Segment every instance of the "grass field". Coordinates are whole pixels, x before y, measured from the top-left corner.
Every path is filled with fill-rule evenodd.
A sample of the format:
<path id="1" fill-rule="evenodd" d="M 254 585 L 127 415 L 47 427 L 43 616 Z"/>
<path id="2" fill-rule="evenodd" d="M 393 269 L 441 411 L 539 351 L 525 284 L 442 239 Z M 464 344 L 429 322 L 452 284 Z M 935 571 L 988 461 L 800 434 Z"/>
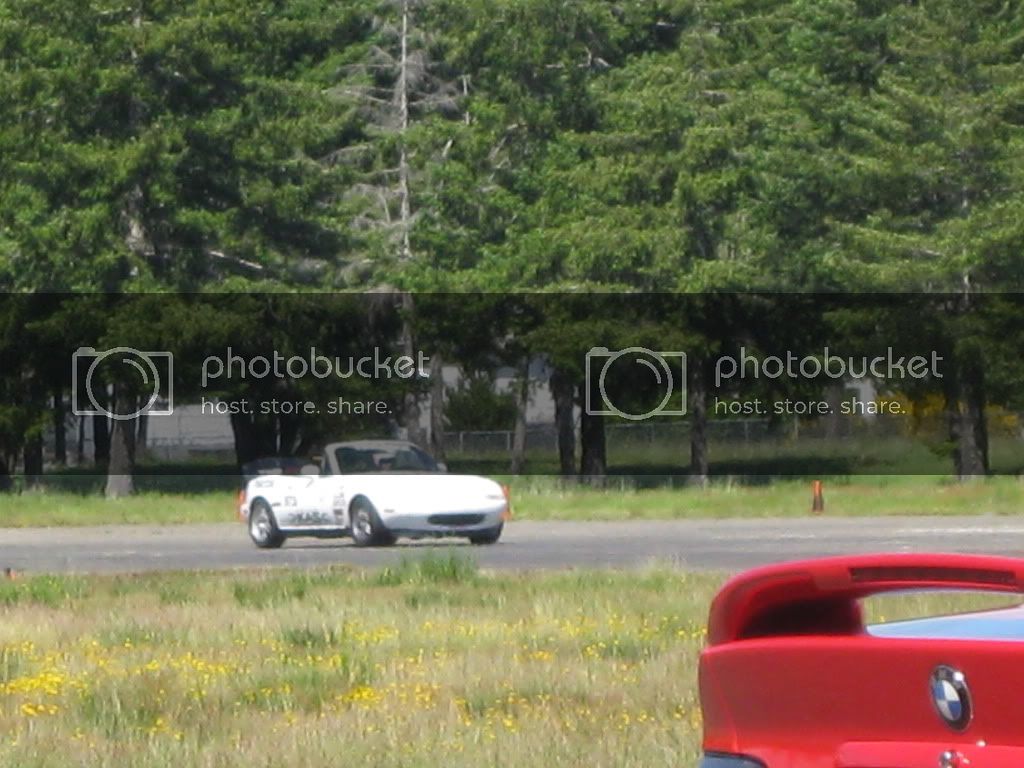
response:
<path id="1" fill-rule="evenodd" d="M 24 768 L 43 766 L 272 766 L 688 765 L 696 760 L 700 721 L 695 688 L 695 662 L 702 640 L 705 607 L 718 578 L 653 569 L 637 574 L 564 573 L 559 575 L 499 577 L 479 574 L 469 560 L 435 558 L 377 572 L 328 571 L 75 578 L 40 577 L 2 584 L 0 595 L 0 765 Z"/>
<path id="2" fill-rule="evenodd" d="M 639 488 L 629 478 L 611 478 L 604 489 L 568 485 L 553 477 L 506 478 L 512 487 L 514 516 L 519 520 L 595 520 L 805 516 L 811 513 L 811 482 L 804 480 L 780 480 L 758 484 L 720 481 L 705 490 L 686 486 Z M 961 485 L 936 476 L 881 476 L 825 479 L 826 516 L 895 515 L 1020 514 L 1024 506 L 1024 482 L 1015 477 L 997 477 Z M 131 498 L 109 502 L 97 493 L 56 492 L 47 490 L 0 495 L 0 526 L 215 522 L 236 520 L 236 495 L 230 490 L 199 490 L 195 492 L 145 491 Z"/>
<path id="3" fill-rule="evenodd" d="M 743 482 L 717 482 L 704 489 L 688 487 L 636 489 L 625 482 L 618 484 L 612 479 L 603 490 L 559 486 L 544 478 L 518 478 L 513 487 L 513 503 L 517 519 L 574 519 L 587 520 L 758 517 L 797 517 L 811 515 L 812 493 L 811 482 L 806 480 L 767 480 L 759 485 L 748 478 Z M 985 514 L 1006 515 L 1019 514 L 1024 506 L 1024 482 L 1015 477 L 994 477 L 961 485 L 943 477 L 921 476 L 880 475 L 824 478 L 825 514 L 836 516 Z"/>
<path id="4" fill-rule="evenodd" d="M 845 437 L 829 438 L 811 436 L 795 437 L 791 427 L 773 437 L 745 441 L 718 436 L 710 438 L 710 471 L 716 477 L 749 477 L 753 476 L 798 477 L 887 474 L 947 476 L 953 472 L 952 447 L 941 430 L 932 429 L 921 435 L 872 433 L 866 430 L 855 430 Z M 654 475 L 672 476 L 685 483 L 689 470 L 689 434 L 683 429 L 668 435 L 653 424 L 649 440 L 643 437 L 645 424 L 641 422 L 626 428 L 640 431 L 634 434 L 620 432 L 608 434 L 607 449 L 608 471 L 613 476 L 631 475 L 635 476 Z M 992 474 L 1019 474 L 1024 471 L 1024 447 L 1017 418 L 1012 416 L 1008 422 L 990 418 L 989 460 Z M 508 452 L 480 446 L 478 450 L 448 453 L 448 464 L 455 471 L 491 474 L 506 472 L 510 462 Z M 549 448 L 527 450 L 525 472 L 534 475 L 559 474 L 556 449 Z M 728 423 L 712 421 L 712 430 L 730 428 Z"/>
<path id="5" fill-rule="evenodd" d="M 701 726 L 695 679 L 708 602 L 723 577 L 654 567 L 631 573 L 579 572 L 505 576 L 480 573 L 468 559 L 434 557 L 379 571 L 334 570 L 182 574 L 112 577 L 39 576 L 0 584 L 0 765 L 21 768 L 52 766 L 337 766 L 675 766 L 696 764 Z M 957 601 L 931 596 L 887 598 L 870 614 L 890 618 L 990 603 L 974 596 Z"/>

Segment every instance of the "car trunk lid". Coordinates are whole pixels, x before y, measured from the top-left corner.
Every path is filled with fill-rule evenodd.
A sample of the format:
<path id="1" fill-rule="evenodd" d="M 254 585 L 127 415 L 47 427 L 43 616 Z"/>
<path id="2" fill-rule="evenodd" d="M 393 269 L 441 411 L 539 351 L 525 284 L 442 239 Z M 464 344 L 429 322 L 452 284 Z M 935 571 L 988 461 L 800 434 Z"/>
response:
<path id="1" fill-rule="evenodd" d="M 1016 692 L 1024 689 L 1024 614 L 1018 608 L 865 628 L 861 616 L 861 598 L 882 592 L 921 589 L 965 589 L 1018 593 L 1024 580 L 1024 563 L 1016 560 L 955 555 L 886 555 L 838 558 L 759 569 L 731 580 L 714 600 L 709 623 L 709 646 L 702 655 L 699 673 L 707 752 L 751 755 L 769 766 L 892 768 L 1024 765 L 1024 734 Z"/>

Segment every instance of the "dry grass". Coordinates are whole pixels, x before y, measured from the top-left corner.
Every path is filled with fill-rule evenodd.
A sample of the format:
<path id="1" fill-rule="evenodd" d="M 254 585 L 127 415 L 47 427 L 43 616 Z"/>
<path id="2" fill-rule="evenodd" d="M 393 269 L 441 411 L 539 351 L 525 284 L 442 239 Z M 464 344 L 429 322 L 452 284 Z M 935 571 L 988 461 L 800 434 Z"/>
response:
<path id="1" fill-rule="evenodd" d="M 582 520 L 683 519 L 752 517 L 803 517 L 811 514 L 812 493 L 810 480 L 778 480 L 758 486 L 716 479 L 709 488 L 677 487 L 636 488 L 630 478 L 611 477 L 605 490 L 566 484 L 558 478 L 544 477 L 502 478 L 511 482 L 514 514 L 518 520 Z M 940 515 L 1017 515 L 1024 504 L 1024 482 L 1018 477 L 992 477 L 980 482 L 958 484 L 942 477 L 882 475 L 869 477 L 823 478 L 827 516 Z M 238 521 L 235 494 L 227 491 L 205 491 L 188 494 L 145 492 L 126 499 L 108 500 L 100 496 L 34 490 L 19 494 L 0 494 L 0 527 L 91 525 L 104 524 L 159 524 Z"/>
<path id="2" fill-rule="evenodd" d="M 655 567 L 636 572 L 573 572 L 507 575 L 479 573 L 470 560 L 435 556 L 379 571 L 328 570 L 77 577 L 43 576 L 0 582 L 0 765 L 21 768 L 48 766 L 369 766 L 673 766 L 697 764 L 701 722 L 694 679 L 708 602 L 723 577 Z M 874 621 L 973 609 L 1008 602 L 1005 597 L 930 594 L 879 598 L 868 605 Z"/>
<path id="3" fill-rule="evenodd" d="M 468 561 L 438 557 L 379 572 L 338 570 L 270 573 L 168 574 L 137 577 L 42 577 L 0 584 L 0 766 L 39 766 L 460 766 L 501 765 L 678 766 L 697 762 L 700 725 L 694 678 L 707 604 L 721 577 L 655 568 L 633 573 L 567 573 L 502 576 L 478 573 Z"/>

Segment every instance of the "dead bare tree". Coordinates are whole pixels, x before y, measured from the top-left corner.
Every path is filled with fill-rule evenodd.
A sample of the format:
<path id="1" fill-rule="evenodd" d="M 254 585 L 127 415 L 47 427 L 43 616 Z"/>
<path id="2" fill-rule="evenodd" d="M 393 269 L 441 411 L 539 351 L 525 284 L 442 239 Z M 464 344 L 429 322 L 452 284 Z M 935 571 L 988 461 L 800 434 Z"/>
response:
<path id="1" fill-rule="evenodd" d="M 329 92 L 346 106 L 353 106 L 363 118 L 366 141 L 341 148 L 325 157 L 326 163 L 346 166 L 355 179 L 344 194 L 354 230 L 365 234 L 368 269 L 352 270 L 349 275 L 374 282 L 373 270 L 379 267 L 400 268 L 416 259 L 411 235 L 426 202 L 418 203 L 413 190 L 426 188 L 431 182 L 424 159 L 415 157 L 412 134 L 426 116 L 439 113 L 449 118 L 468 119 L 459 106 L 468 92 L 468 81 L 443 72 L 440 62 L 431 61 L 429 36 L 417 23 L 417 13 L 429 0 L 394 0 L 388 8 L 391 12 L 375 20 L 374 40 L 364 61 L 345 67 L 343 80 Z M 405 394 L 398 420 L 406 437 L 422 446 L 438 439 L 435 435 L 428 438 L 420 424 L 422 392 L 417 389 Z M 416 350 L 414 298 L 406 291 L 400 299 L 404 318 L 399 345 L 403 354 L 415 355 Z M 442 403 L 436 403 L 432 424 L 443 424 Z M 434 154 L 443 159 L 452 146 L 448 140 Z M 420 152 L 431 144 L 430 140 L 417 143 Z"/>

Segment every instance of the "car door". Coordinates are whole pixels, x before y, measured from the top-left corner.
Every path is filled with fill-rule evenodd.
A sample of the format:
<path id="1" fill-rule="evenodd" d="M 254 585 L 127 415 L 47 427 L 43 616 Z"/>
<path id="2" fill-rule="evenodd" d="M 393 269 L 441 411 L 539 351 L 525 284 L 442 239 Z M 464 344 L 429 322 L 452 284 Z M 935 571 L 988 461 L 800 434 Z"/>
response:
<path id="1" fill-rule="evenodd" d="M 328 476 L 316 475 L 302 476 L 299 482 L 299 487 L 296 494 L 297 510 L 296 517 L 302 527 L 330 527 L 336 525 L 333 504 L 336 478 Z"/>
<path id="2" fill-rule="evenodd" d="M 344 528 L 348 528 L 348 499 L 345 489 L 346 484 L 343 476 L 335 476 L 329 479 L 334 482 L 325 483 L 325 499 L 327 503 L 327 510 L 331 524 Z"/>
<path id="3" fill-rule="evenodd" d="M 332 465 L 329 458 L 326 454 L 320 461 L 320 473 L 316 477 L 317 482 L 310 490 L 310 496 L 316 525 L 320 527 L 335 527 L 342 528 L 347 527 L 347 500 L 344 492 L 345 480 L 343 475 L 337 474 L 336 467 Z"/>
<path id="4" fill-rule="evenodd" d="M 273 491 L 269 494 L 278 524 L 282 528 L 291 529 L 323 525 L 326 519 L 324 509 L 327 505 L 323 500 L 324 491 L 319 477 L 311 475 L 273 478 Z"/>

